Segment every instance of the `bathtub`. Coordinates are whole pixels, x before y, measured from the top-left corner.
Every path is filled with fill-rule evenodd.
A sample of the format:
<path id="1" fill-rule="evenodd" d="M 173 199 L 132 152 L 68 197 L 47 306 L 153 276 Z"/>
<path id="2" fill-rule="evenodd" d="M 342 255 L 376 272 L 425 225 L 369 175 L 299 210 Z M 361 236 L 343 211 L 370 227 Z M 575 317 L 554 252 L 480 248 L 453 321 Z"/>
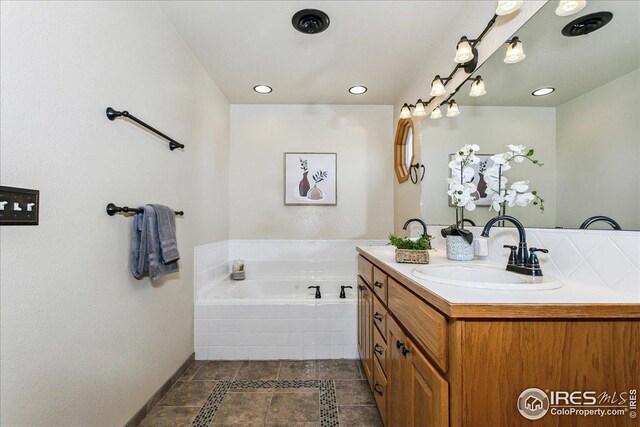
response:
<path id="1" fill-rule="evenodd" d="M 194 251 L 194 336 L 196 359 L 201 360 L 238 360 L 357 358 L 357 297 L 356 293 L 357 259 L 356 246 L 381 245 L 386 241 L 372 240 L 230 240 L 198 246 Z M 233 281 L 228 277 L 233 259 L 244 259 L 247 279 L 242 281 Z M 339 299 L 340 285 L 353 286 L 346 290 L 346 299 Z M 315 290 L 307 286 L 320 286 L 322 299 L 315 299 Z"/>
<path id="2" fill-rule="evenodd" d="M 218 282 L 198 295 L 195 307 L 194 340 L 197 360 L 252 360 L 357 358 L 357 306 L 355 277 L 349 280 L 251 279 L 236 281 L 228 279 Z M 340 285 L 350 285 L 353 289 L 345 289 L 346 299 L 339 298 Z M 315 299 L 315 290 L 307 286 L 321 286 L 322 299 Z"/>

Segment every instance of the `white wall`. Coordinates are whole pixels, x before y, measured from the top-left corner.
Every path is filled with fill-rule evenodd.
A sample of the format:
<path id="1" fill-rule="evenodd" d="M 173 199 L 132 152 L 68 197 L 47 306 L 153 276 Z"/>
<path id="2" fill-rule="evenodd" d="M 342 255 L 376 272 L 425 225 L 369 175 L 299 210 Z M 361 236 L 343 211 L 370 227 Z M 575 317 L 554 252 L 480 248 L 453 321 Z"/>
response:
<path id="1" fill-rule="evenodd" d="M 228 238 L 228 167 L 229 105 L 154 2 L 1 2 L 1 178 L 2 184 L 41 190 L 40 226 L 1 228 L 1 425 L 6 426 L 123 425 L 193 352 L 193 246 Z M 106 216 L 105 207 L 108 202 L 132 206 L 156 201 L 186 212 L 177 222 L 181 272 L 153 285 L 148 279 L 134 280 L 128 270 L 130 218 Z M 123 120 L 111 122 L 104 115 L 106 106 L 128 110 L 183 143 L 187 149 L 170 152 L 164 141 Z"/>
<path id="2" fill-rule="evenodd" d="M 464 145 L 474 143 L 479 145 L 481 154 L 493 154 L 508 151 L 507 144 L 521 144 L 535 149 L 535 158 L 540 159 L 545 166 L 540 167 L 527 162 L 512 164 L 512 169 L 505 173 L 510 183 L 521 180 L 530 180 L 530 190 L 537 190 L 540 196 L 545 199 L 545 212 L 541 214 L 537 206 L 507 208 L 507 213 L 516 216 L 527 227 L 555 227 L 556 204 L 555 189 L 556 156 L 555 149 L 555 108 L 521 107 L 481 107 L 461 106 L 462 113 L 459 117 L 434 120 L 428 118 L 422 121 L 422 161 L 427 165 L 425 178 L 422 184 L 421 201 L 422 218 L 432 223 L 449 224 L 455 222 L 455 210 L 448 206 L 447 186 L 449 154 L 453 153 Z M 465 212 L 465 217 L 473 220 L 479 225 L 484 223 L 496 215 L 495 211 L 489 211 L 488 207 L 478 207 L 472 212 Z"/>
<path id="3" fill-rule="evenodd" d="M 232 239 L 339 239 L 384 238 L 393 230 L 393 129 L 392 106 L 319 105 L 231 105 L 230 221 L 230 231 Z M 284 152 L 337 152 L 338 199 L 337 206 L 284 206 L 283 186 Z"/>
<path id="4" fill-rule="evenodd" d="M 557 107 L 557 183 L 558 199 L 557 222 L 558 226 L 574 228 L 579 226 L 584 219 L 596 215 L 605 215 L 616 219 L 623 229 L 640 230 L 640 68 L 628 74 Z"/>

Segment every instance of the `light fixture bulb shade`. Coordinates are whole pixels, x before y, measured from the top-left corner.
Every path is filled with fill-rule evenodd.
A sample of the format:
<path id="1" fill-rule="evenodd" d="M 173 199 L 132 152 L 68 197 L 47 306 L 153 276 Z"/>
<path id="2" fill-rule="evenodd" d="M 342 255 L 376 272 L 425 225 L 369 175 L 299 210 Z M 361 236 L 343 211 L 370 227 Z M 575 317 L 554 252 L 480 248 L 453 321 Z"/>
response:
<path id="1" fill-rule="evenodd" d="M 482 96 L 486 94 L 485 85 L 484 81 L 479 77 L 472 82 L 470 91 L 469 95 L 472 97 L 477 97 Z"/>
<path id="2" fill-rule="evenodd" d="M 561 0 L 558 6 L 555 11 L 556 15 L 561 16 L 568 16 L 576 13 L 582 10 L 586 5 L 586 0 Z"/>
<path id="3" fill-rule="evenodd" d="M 469 63 L 474 57 L 472 47 L 467 38 L 463 36 L 459 42 L 456 49 L 456 54 L 454 60 L 454 62 L 461 64 Z"/>
<path id="4" fill-rule="evenodd" d="M 430 117 L 432 119 L 438 119 L 442 118 L 442 114 L 440 106 L 438 106 L 431 112 Z"/>
<path id="5" fill-rule="evenodd" d="M 437 75 L 432 82 L 431 87 L 430 95 L 431 97 L 435 97 L 442 96 L 446 94 L 446 89 L 443 82 L 441 78 Z"/>
<path id="6" fill-rule="evenodd" d="M 448 105 L 446 116 L 449 117 L 455 117 L 459 115 L 460 115 L 459 107 L 458 106 L 456 102 L 452 100 Z"/>
<path id="7" fill-rule="evenodd" d="M 415 108 L 413 112 L 413 116 L 421 118 L 426 117 L 427 114 L 423 103 L 419 100 L 416 104 Z"/>
<path id="8" fill-rule="evenodd" d="M 496 15 L 502 16 L 510 14 L 520 9 L 523 3 L 523 0 L 508 0 L 504 1 L 498 1 L 498 5 L 496 9 Z"/>
<path id="9" fill-rule="evenodd" d="M 407 119 L 411 117 L 411 112 L 409 107 L 408 104 L 405 103 L 401 109 L 400 118 L 403 119 Z"/>
<path id="10" fill-rule="evenodd" d="M 518 39 L 508 45 L 504 62 L 508 64 L 512 64 L 517 63 L 525 59 L 526 57 L 524 52 L 522 43 Z"/>

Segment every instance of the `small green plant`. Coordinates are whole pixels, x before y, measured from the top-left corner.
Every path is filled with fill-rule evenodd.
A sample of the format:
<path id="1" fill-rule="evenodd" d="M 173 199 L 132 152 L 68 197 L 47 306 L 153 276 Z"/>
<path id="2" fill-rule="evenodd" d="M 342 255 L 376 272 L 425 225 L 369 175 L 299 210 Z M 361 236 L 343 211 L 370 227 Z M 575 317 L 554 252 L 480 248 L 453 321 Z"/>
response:
<path id="1" fill-rule="evenodd" d="M 408 238 L 403 238 L 390 234 L 389 239 L 392 245 L 399 249 L 420 250 L 427 250 L 432 249 L 431 242 L 432 236 L 421 237 L 414 241 Z"/>

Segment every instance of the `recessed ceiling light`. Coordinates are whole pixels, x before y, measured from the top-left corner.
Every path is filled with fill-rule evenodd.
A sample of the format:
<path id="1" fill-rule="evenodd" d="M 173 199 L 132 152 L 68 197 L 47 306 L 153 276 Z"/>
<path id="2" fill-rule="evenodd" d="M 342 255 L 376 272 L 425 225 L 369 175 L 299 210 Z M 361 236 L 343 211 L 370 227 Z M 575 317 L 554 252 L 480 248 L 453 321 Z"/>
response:
<path id="1" fill-rule="evenodd" d="M 367 88 L 365 86 L 357 85 L 350 88 L 349 87 L 349 92 L 352 94 L 357 95 L 364 94 L 367 90 Z"/>
<path id="2" fill-rule="evenodd" d="M 532 95 L 535 96 L 544 96 L 550 94 L 555 91 L 555 88 L 549 87 L 543 87 L 545 88 L 540 88 L 532 92 Z"/>
<path id="3" fill-rule="evenodd" d="M 262 94 L 266 94 L 271 93 L 273 89 L 269 86 L 265 85 L 257 85 L 252 89 L 256 92 Z"/>

